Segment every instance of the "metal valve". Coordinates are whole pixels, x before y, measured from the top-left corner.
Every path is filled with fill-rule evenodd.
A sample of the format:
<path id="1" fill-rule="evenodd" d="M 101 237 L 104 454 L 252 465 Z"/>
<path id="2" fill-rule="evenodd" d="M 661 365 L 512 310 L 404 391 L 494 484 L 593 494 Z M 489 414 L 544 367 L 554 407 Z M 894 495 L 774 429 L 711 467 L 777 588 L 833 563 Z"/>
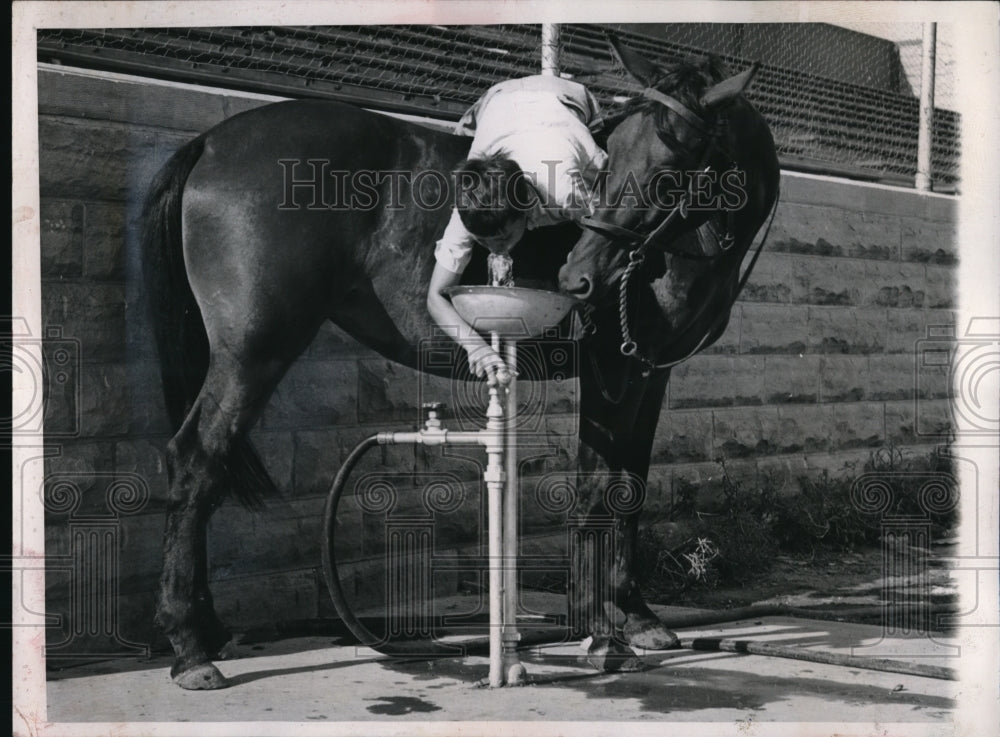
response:
<path id="1" fill-rule="evenodd" d="M 430 402 L 422 404 L 422 408 L 427 412 L 427 419 L 425 425 L 426 429 L 431 430 L 441 429 L 441 423 L 440 416 L 446 406 L 443 402 Z"/>

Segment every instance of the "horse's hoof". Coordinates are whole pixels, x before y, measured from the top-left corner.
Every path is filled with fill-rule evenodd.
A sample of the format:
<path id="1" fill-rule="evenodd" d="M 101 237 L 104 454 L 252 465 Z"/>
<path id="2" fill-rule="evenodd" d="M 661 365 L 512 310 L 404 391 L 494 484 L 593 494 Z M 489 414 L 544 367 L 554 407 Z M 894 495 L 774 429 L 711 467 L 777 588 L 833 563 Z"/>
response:
<path id="1" fill-rule="evenodd" d="M 230 686 L 229 680 L 211 663 L 203 663 L 180 672 L 173 676 L 174 683 L 186 690 L 213 690 L 226 688 Z"/>
<path id="2" fill-rule="evenodd" d="M 644 650 L 667 650 L 679 647 L 680 642 L 677 636 L 669 630 L 659 621 L 651 622 L 639 619 L 634 619 L 630 617 L 626 622 L 623 630 L 623 634 L 628 643 L 633 647 Z"/>
<path id="3" fill-rule="evenodd" d="M 605 672 L 636 672 L 644 669 L 645 665 L 631 649 L 608 638 L 596 638 L 588 649 L 587 662 L 598 670 Z"/>

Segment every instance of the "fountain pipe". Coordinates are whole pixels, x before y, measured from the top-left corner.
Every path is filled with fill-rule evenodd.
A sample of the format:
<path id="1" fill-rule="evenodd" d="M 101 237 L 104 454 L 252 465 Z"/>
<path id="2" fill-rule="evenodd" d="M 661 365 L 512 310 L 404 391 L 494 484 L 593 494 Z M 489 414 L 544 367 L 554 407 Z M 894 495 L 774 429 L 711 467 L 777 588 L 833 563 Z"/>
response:
<path id="1" fill-rule="evenodd" d="M 518 593 L 517 563 L 518 555 L 518 505 L 519 501 L 518 482 L 517 432 L 516 428 L 517 408 L 516 378 L 517 374 L 517 354 L 516 341 L 508 338 L 505 345 L 504 359 L 511 378 L 507 385 L 505 435 L 505 450 L 506 480 L 503 504 L 503 572 L 504 576 L 503 649 L 503 667 L 507 685 L 522 685 L 526 679 L 526 671 L 520 661 L 517 649 L 521 638 L 517 625 Z"/>
<path id="2" fill-rule="evenodd" d="M 486 428 L 489 439 L 486 448 L 488 460 L 484 476 L 487 488 L 488 502 L 489 611 L 490 620 L 489 639 L 489 687 L 501 687 L 504 683 L 502 641 L 503 593 L 503 567 L 504 555 L 501 518 L 505 474 L 503 465 L 504 445 L 504 411 L 499 399 L 499 383 L 493 375 L 489 381 L 489 403 L 486 414 L 487 418 Z M 499 336 L 493 332 L 492 341 L 494 350 L 499 350 Z"/>

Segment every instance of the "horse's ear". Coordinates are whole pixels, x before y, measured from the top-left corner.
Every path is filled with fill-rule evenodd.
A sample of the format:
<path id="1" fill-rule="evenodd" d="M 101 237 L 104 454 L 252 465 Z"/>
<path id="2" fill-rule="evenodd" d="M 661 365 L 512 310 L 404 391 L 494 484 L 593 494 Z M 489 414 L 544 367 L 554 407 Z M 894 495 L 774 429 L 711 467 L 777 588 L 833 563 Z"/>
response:
<path id="1" fill-rule="evenodd" d="M 741 73 L 723 80 L 705 91 L 700 100 L 700 104 L 704 107 L 709 108 L 717 106 L 730 101 L 744 92 L 751 82 L 758 68 L 758 63 L 754 62 L 748 69 Z"/>
<path id="2" fill-rule="evenodd" d="M 628 72 L 637 80 L 647 86 L 652 85 L 656 79 L 662 75 L 662 71 L 659 67 L 648 60 L 635 51 L 620 42 L 617 37 L 612 34 L 607 34 L 608 40 L 616 55 Z"/>

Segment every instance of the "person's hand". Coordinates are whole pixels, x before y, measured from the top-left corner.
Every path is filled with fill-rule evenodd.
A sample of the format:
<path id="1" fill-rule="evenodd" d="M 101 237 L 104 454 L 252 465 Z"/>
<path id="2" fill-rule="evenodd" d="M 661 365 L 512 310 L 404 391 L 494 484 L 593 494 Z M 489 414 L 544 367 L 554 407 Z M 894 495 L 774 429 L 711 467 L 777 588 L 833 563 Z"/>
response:
<path id="1" fill-rule="evenodd" d="M 496 381 L 502 384 L 508 384 L 511 377 L 506 365 L 501 357 L 486 342 L 466 346 L 470 370 L 476 376 L 482 378 L 486 377 L 491 383 Z"/>

